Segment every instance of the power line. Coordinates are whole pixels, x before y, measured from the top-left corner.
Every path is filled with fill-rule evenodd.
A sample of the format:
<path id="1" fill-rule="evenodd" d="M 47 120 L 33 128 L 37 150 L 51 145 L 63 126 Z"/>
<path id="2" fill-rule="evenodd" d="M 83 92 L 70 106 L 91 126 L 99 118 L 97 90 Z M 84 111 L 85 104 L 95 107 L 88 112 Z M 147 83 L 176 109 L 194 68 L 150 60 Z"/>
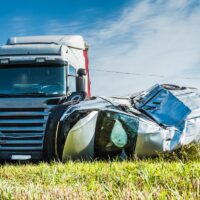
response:
<path id="1" fill-rule="evenodd" d="M 127 72 L 123 71 L 107 70 L 94 68 L 90 68 L 90 70 L 95 71 L 110 73 L 121 74 L 127 75 L 140 76 L 147 76 L 151 77 L 164 78 L 170 78 L 174 76 L 171 76 L 162 75 L 154 74 L 145 74 L 141 73 Z M 177 77 L 177 76 L 175 77 L 181 79 L 196 80 L 200 80 L 200 77 Z"/>

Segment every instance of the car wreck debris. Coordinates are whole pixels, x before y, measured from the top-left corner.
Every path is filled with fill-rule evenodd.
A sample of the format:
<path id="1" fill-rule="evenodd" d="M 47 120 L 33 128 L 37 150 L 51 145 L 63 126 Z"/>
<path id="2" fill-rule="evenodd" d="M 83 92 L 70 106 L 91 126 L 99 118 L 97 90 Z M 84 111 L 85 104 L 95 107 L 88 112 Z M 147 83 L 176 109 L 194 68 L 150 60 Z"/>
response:
<path id="1" fill-rule="evenodd" d="M 71 159 L 88 159 L 121 157 L 122 159 L 130 157 L 134 155 L 141 156 L 153 156 L 166 151 L 172 151 L 184 145 L 200 141 L 200 94 L 198 90 L 194 88 L 174 86 L 175 85 L 156 85 L 151 88 L 136 95 L 131 95 L 124 98 L 116 98 L 94 97 L 89 100 L 76 102 L 72 101 L 54 108 L 51 114 L 53 116 L 57 115 L 56 120 L 51 120 L 51 115 L 49 121 L 48 126 L 51 130 L 51 135 L 47 134 L 46 137 L 47 148 L 45 152 L 48 160 L 55 158 L 64 161 Z"/>

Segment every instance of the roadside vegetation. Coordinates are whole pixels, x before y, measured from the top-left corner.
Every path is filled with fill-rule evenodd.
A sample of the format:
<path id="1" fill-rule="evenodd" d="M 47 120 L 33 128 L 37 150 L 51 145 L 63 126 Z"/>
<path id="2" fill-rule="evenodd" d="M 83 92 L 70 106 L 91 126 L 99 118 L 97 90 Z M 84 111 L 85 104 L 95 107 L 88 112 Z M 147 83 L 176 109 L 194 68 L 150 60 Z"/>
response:
<path id="1" fill-rule="evenodd" d="M 26 163 L 22 164 L 16 163 L 6 163 L 0 165 L 0 199 L 75 199 L 200 199 L 200 145 L 191 145 L 191 146 L 183 148 L 175 152 L 159 156 L 155 158 L 142 159 L 134 158 L 129 161 L 105 161 L 83 162 L 68 162 L 64 164 L 60 163 L 42 163 L 36 164 Z"/>

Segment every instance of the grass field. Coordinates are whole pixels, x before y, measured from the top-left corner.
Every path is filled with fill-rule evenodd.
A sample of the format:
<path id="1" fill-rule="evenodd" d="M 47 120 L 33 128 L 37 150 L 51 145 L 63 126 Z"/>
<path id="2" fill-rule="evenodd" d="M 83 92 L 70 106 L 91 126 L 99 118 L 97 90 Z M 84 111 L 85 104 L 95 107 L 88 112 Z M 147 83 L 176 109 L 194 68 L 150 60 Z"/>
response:
<path id="1" fill-rule="evenodd" d="M 148 199 L 200 199 L 200 147 L 194 145 L 170 154 L 153 158 L 140 160 L 136 158 L 130 161 L 115 161 L 75 162 L 69 162 L 65 164 L 59 163 L 53 163 L 49 164 L 45 163 L 33 164 L 28 163 L 24 164 L 4 164 L 0 165 L 0 199 Z"/>

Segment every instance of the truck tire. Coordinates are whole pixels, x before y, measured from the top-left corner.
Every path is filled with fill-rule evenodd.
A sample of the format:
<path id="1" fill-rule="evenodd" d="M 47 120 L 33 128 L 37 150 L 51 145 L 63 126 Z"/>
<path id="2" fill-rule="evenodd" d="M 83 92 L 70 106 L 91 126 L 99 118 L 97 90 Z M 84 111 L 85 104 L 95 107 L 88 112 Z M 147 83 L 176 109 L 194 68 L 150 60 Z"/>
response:
<path id="1" fill-rule="evenodd" d="M 56 154 L 55 149 L 55 137 L 56 131 L 58 124 L 59 121 L 62 115 L 70 105 L 70 103 L 66 103 L 66 104 L 56 106 L 51 112 L 51 113 L 49 116 L 45 133 L 44 141 L 43 154 L 43 160 L 47 162 L 56 161 L 58 161 L 59 160 Z"/>
<path id="2" fill-rule="evenodd" d="M 45 132 L 45 134 L 43 146 L 43 160 L 47 162 L 56 161 L 61 161 L 62 156 L 62 152 L 61 152 L 65 141 L 61 141 L 64 140 L 62 136 L 63 136 L 63 131 L 67 131 L 62 128 L 61 132 L 62 133 L 58 133 L 58 137 L 56 142 L 56 133 L 60 119 L 63 114 L 69 107 L 78 103 L 81 101 L 85 100 L 86 96 L 86 93 L 84 92 L 74 92 L 67 98 L 65 103 L 62 104 L 55 107 L 51 110 L 51 114 L 49 116 Z M 58 143 L 58 147 L 57 150 L 55 144 Z M 74 125 L 71 122 L 70 126 Z M 57 151 L 59 155 L 56 154 L 56 150 Z M 63 127 L 63 124 L 61 124 L 61 127 Z"/>

